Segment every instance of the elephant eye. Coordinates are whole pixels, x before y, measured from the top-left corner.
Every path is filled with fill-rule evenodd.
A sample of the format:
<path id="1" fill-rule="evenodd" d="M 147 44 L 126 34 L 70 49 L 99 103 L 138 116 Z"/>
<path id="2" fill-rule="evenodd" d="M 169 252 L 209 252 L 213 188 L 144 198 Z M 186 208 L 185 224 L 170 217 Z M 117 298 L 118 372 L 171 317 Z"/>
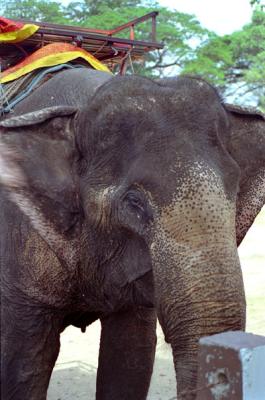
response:
<path id="1" fill-rule="evenodd" d="M 131 187 L 124 195 L 122 199 L 122 203 L 120 205 L 118 214 L 119 222 L 124 226 L 132 231 L 136 232 L 141 235 L 147 232 L 151 222 L 153 221 L 153 212 L 145 193 L 141 191 L 137 188 Z"/>
<path id="2" fill-rule="evenodd" d="M 140 209 L 143 213 L 145 210 L 145 206 L 143 201 L 141 198 L 140 192 L 132 191 L 126 194 L 125 199 L 133 208 Z"/>

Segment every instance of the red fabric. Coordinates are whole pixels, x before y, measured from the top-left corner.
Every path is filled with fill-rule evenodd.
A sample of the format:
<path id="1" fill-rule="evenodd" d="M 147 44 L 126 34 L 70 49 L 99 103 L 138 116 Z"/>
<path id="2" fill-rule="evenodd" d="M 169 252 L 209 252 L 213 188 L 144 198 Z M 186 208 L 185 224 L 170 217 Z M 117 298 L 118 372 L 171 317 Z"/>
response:
<path id="1" fill-rule="evenodd" d="M 24 24 L 20 22 L 10 20 L 6 18 L 2 17 L 0 17 L 0 33 L 3 33 L 16 31 L 20 29 L 24 26 Z"/>

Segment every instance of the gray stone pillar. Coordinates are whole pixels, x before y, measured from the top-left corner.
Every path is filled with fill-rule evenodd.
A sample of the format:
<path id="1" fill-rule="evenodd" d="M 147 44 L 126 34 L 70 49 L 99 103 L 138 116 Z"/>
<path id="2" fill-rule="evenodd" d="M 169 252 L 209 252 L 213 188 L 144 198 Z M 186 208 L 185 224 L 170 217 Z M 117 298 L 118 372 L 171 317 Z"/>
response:
<path id="1" fill-rule="evenodd" d="M 196 400 L 265 400 L 265 337 L 239 331 L 234 332 L 228 332 L 203 338 L 200 341 L 198 383 Z"/>

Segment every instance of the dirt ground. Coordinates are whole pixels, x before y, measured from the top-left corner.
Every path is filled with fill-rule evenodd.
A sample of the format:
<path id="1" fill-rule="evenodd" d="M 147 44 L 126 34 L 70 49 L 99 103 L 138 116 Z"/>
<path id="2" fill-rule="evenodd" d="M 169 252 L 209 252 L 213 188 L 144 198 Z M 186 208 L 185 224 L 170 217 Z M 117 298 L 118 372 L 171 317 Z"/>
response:
<path id="1" fill-rule="evenodd" d="M 71 327 L 67 328 L 61 336 L 61 351 L 54 370 L 50 384 L 48 394 L 48 400 L 91 400 L 95 398 L 95 389 L 98 353 L 100 330 L 100 324 L 97 322 L 88 328 L 84 335 L 77 328 Z M 247 331 L 253 333 L 265 335 L 265 246 L 264 238 L 265 232 L 265 207 L 257 218 L 247 236 L 242 243 L 239 250 L 245 285 L 247 301 Z M 161 329 L 158 326 L 158 342 L 153 376 L 148 396 L 148 400 L 170 400 L 175 398 L 175 382 L 172 358 L 170 346 L 165 343 Z"/>

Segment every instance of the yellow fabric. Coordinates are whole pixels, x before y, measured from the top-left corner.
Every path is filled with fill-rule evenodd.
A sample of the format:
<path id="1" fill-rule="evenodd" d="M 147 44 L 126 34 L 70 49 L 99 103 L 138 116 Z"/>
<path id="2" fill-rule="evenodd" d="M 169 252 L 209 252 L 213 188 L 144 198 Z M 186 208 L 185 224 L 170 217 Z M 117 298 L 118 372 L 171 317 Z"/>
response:
<path id="1" fill-rule="evenodd" d="M 66 52 L 58 54 L 51 54 L 33 62 L 33 63 L 23 66 L 17 70 L 7 75 L 0 79 L 0 83 L 6 83 L 16 79 L 38 68 L 47 67 L 63 64 L 73 60 L 80 57 L 86 60 L 93 68 L 111 73 L 107 66 L 106 66 L 99 61 L 93 56 L 88 53 L 84 55 L 84 51 L 79 51 L 77 50 L 72 52 Z"/>
<path id="2" fill-rule="evenodd" d="M 26 39 L 35 33 L 39 28 L 39 26 L 32 24 L 25 24 L 23 27 L 18 30 L 9 32 L 0 33 L 0 42 L 13 43 L 19 42 L 24 40 Z"/>

